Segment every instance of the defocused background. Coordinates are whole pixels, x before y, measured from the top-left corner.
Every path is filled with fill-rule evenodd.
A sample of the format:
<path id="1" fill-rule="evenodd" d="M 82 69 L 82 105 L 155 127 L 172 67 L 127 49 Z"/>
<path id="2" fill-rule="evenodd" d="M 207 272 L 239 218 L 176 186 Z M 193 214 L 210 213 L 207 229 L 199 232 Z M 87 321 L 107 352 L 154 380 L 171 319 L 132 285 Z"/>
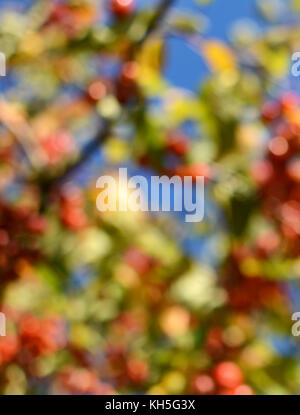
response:
<path id="1" fill-rule="evenodd" d="M 300 390 L 300 351 L 298 337 L 292 335 L 292 314 L 300 310 L 300 238 L 300 79 L 291 75 L 292 54 L 300 50 L 300 2 L 296 0 L 121 0 L 19 1 L 0 1 L 0 50 L 7 56 L 7 76 L 0 78 L 0 307 L 7 319 L 7 335 L 0 338 L 0 386 L 2 394 L 188 394 L 210 395 L 298 394 Z M 142 174 L 149 180 L 153 175 L 205 176 L 206 200 L 205 220 L 196 224 L 184 223 L 184 213 L 98 212 L 96 181 L 100 175 L 109 174 L 117 178 L 119 167 L 126 167 L 131 175 Z M 127 193 L 120 185 L 120 198 Z"/>

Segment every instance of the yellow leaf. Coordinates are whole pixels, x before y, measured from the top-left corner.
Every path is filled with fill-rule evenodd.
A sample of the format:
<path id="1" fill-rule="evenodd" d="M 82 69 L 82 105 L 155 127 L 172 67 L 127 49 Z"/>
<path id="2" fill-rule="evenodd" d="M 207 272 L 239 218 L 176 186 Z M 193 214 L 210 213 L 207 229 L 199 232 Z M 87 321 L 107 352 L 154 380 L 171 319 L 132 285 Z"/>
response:
<path id="1" fill-rule="evenodd" d="M 211 70 L 218 73 L 225 71 L 232 71 L 236 69 L 237 65 L 236 57 L 231 49 L 225 44 L 217 40 L 209 40 L 204 42 L 203 41 L 201 48 L 202 54 L 207 63 Z"/>
<path id="2" fill-rule="evenodd" d="M 137 62 L 139 63 L 141 67 L 146 67 L 153 70 L 157 72 L 161 69 L 163 61 L 163 43 L 159 40 L 151 40 L 146 43 L 139 54 L 137 58 Z"/>
<path id="3" fill-rule="evenodd" d="M 137 61 L 140 66 L 140 70 L 139 83 L 142 88 L 149 94 L 154 93 L 158 93 L 163 90 L 165 86 L 160 73 L 163 63 L 163 43 L 159 40 L 151 40 L 146 43 L 137 57 Z"/>

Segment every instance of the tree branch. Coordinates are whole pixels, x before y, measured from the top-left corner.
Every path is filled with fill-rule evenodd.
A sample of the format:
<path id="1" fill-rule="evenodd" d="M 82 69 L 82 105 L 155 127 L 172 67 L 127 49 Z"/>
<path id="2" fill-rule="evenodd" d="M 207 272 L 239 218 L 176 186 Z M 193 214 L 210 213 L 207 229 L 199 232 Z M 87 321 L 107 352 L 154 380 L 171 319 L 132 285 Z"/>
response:
<path id="1" fill-rule="evenodd" d="M 26 160 L 30 166 L 31 170 L 35 171 L 35 172 L 40 170 L 44 167 L 45 163 L 45 156 L 42 150 L 37 147 L 34 139 L 34 135 L 32 129 L 20 112 L 13 108 L 5 99 L 1 94 L 0 99 L 0 121 L 14 137 L 18 145 L 21 149 L 24 155 Z"/>
<path id="2" fill-rule="evenodd" d="M 160 5 L 159 6 L 150 23 L 147 30 L 144 35 L 136 44 L 137 47 L 141 47 L 159 26 L 166 16 L 170 8 L 172 7 L 176 0 L 162 0 Z"/>
<path id="3" fill-rule="evenodd" d="M 57 178 L 55 178 L 52 182 L 47 184 L 47 191 L 57 184 L 59 184 L 68 178 L 89 159 L 92 154 L 96 151 L 99 146 L 104 143 L 108 136 L 110 132 L 111 128 L 111 124 L 108 120 L 104 120 L 104 124 L 101 128 L 101 130 L 97 136 L 89 143 L 78 159 L 66 169 L 62 175 Z M 148 27 L 147 31 L 145 33 L 142 38 L 137 41 L 133 46 L 132 53 L 133 57 L 158 27 L 162 21 L 165 17 L 170 7 L 174 4 L 176 0 L 162 0 Z"/>

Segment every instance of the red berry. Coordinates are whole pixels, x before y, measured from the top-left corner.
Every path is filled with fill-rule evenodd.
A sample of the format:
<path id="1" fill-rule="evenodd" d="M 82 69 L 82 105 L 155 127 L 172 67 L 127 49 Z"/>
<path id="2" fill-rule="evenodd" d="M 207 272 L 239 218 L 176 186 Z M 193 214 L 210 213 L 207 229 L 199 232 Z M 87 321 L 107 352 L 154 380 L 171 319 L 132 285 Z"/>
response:
<path id="1" fill-rule="evenodd" d="M 130 83 L 132 82 L 136 82 L 139 72 L 139 65 L 137 62 L 133 61 L 129 61 L 124 64 L 121 73 L 121 81 L 124 82 Z"/>
<path id="2" fill-rule="evenodd" d="M 199 374 L 193 379 L 192 384 L 193 393 L 195 393 L 201 395 L 210 395 L 214 393 L 215 389 L 215 383 L 212 377 L 206 374 Z"/>
<path id="3" fill-rule="evenodd" d="M 40 320 L 30 314 L 21 318 L 19 328 L 21 341 L 23 346 L 30 352 L 33 357 L 54 353 L 61 348 L 65 346 L 65 340 L 64 327 L 60 319 L 54 318 L 49 318 L 44 320 Z"/>
<path id="4" fill-rule="evenodd" d="M 220 327 L 212 327 L 207 334 L 205 344 L 205 349 L 209 355 L 213 357 L 214 358 L 221 358 L 219 357 L 223 354 L 225 347 L 224 348 L 223 336 L 223 329 Z"/>
<path id="5" fill-rule="evenodd" d="M 94 102 L 96 102 L 100 100 L 107 95 L 108 89 L 108 85 L 104 82 L 100 80 L 96 80 L 89 85 L 88 90 L 88 95 L 90 99 Z"/>
<path id="6" fill-rule="evenodd" d="M 287 172 L 290 179 L 298 183 L 300 183 L 300 160 L 298 159 L 290 162 L 287 168 Z"/>
<path id="7" fill-rule="evenodd" d="M 127 362 L 127 371 L 128 375 L 132 382 L 137 383 L 143 383 L 148 377 L 148 365 L 144 362 L 139 360 L 133 359 L 132 359 Z"/>
<path id="8" fill-rule="evenodd" d="M 263 105 L 261 113 L 262 119 L 266 122 L 270 122 L 276 119 L 280 116 L 281 112 L 281 110 L 280 106 L 277 102 L 273 101 L 269 101 L 271 102 L 267 102 Z"/>
<path id="9" fill-rule="evenodd" d="M 68 368 L 64 368 L 60 375 L 59 379 L 62 387 L 68 391 L 75 394 L 95 394 L 97 393 L 102 394 L 101 387 L 101 383 L 95 373 L 90 370 L 85 368 L 67 367 Z"/>
<path id="10" fill-rule="evenodd" d="M 274 170 L 272 164 L 268 161 L 257 161 L 252 165 L 251 170 L 251 174 L 253 178 L 258 185 L 264 186 L 265 184 L 269 183 L 273 176 L 274 172 Z"/>
<path id="11" fill-rule="evenodd" d="M 288 141 L 283 137 L 278 136 L 272 139 L 269 145 L 269 150 L 271 155 L 277 159 L 281 159 L 286 157 L 289 153 L 289 149 L 290 149 Z"/>
<path id="12" fill-rule="evenodd" d="M 4 337 L 0 337 L 0 365 L 4 363 L 8 363 L 10 361 L 14 359 L 14 358 L 17 354 L 19 350 L 20 344 L 19 346 L 19 341 L 17 337 L 13 335 L 8 335 Z"/>
<path id="13" fill-rule="evenodd" d="M 10 241 L 9 235 L 7 231 L 3 229 L 0 229 L 0 247 L 4 247 L 8 245 L 9 243 L 9 239 Z"/>
<path id="14" fill-rule="evenodd" d="M 288 92 L 284 94 L 283 94 L 281 98 L 280 99 L 280 104 L 283 111 L 288 111 L 298 106 L 299 104 L 299 99 L 298 95 L 292 92 Z"/>
<path id="15" fill-rule="evenodd" d="M 131 99 L 137 97 L 138 93 L 138 86 L 137 81 L 139 74 L 139 64 L 133 61 L 129 61 L 124 64 L 121 71 L 120 77 L 117 84 L 117 96 L 118 100 L 122 103 L 126 103 Z"/>
<path id="16" fill-rule="evenodd" d="M 167 149 L 173 153 L 179 156 L 182 156 L 186 155 L 190 147 L 190 144 L 188 139 L 184 134 L 178 133 L 170 133 L 167 138 Z"/>
<path id="17" fill-rule="evenodd" d="M 79 208 L 84 206 L 84 196 L 81 189 L 75 185 L 69 184 L 62 189 L 60 196 L 61 202 L 63 207 L 75 207 Z"/>
<path id="18" fill-rule="evenodd" d="M 46 230 L 47 226 L 47 222 L 45 218 L 41 216 L 35 215 L 34 215 L 30 217 L 29 218 L 27 222 L 27 230 L 32 233 L 35 234 L 44 234 Z"/>
<path id="19" fill-rule="evenodd" d="M 280 238 L 278 234 L 276 232 L 272 231 L 267 231 L 260 235 L 257 241 L 257 247 L 259 251 L 260 252 L 265 255 L 269 255 L 273 254 L 277 250 L 280 245 Z"/>
<path id="20" fill-rule="evenodd" d="M 135 1 L 133 0 L 111 0 L 110 4 L 110 8 L 115 17 L 119 18 L 119 19 L 128 17 L 128 16 L 132 14 L 135 8 Z"/>
<path id="21" fill-rule="evenodd" d="M 192 177 L 193 180 L 196 180 L 197 177 L 204 177 L 205 181 L 210 181 L 212 178 L 213 174 L 212 169 L 209 165 L 205 164 L 192 164 L 194 165 L 184 166 L 180 166 L 177 170 L 176 174 L 183 178 L 188 177 Z"/>
<path id="22" fill-rule="evenodd" d="M 242 396 L 254 395 L 254 391 L 253 390 L 249 385 L 244 384 L 234 388 L 226 389 L 222 389 L 219 391 L 219 395 L 244 395 Z"/>
<path id="23" fill-rule="evenodd" d="M 243 378 L 244 380 L 243 374 L 241 370 L 234 362 L 231 362 L 227 361 L 229 362 L 224 362 L 220 363 L 215 367 L 213 372 L 214 378 L 219 385 L 220 386 L 226 388 L 235 388 L 243 383 Z"/>
<path id="24" fill-rule="evenodd" d="M 146 273 L 153 267 L 154 263 L 153 259 L 139 250 L 135 248 L 131 248 L 125 253 L 124 260 L 126 264 L 133 268 L 136 272 L 142 275 Z"/>
<path id="25" fill-rule="evenodd" d="M 58 131 L 58 132 L 50 134 L 41 141 L 41 144 L 45 153 L 46 153 L 49 163 L 54 164 L 58 163 L 62 161 L 64 157 L 68 156 L 75 151 L 75 146 L 72 135 L 66 131 Z"/>
<path id="26" fill-rule="evenodd" d="M 254 392 L 252 388 L 248 385 L 246 384 L 245 384 L 238 386 L 234 391 L 234 395 L 254 395 Z"/>
<path id="27" fill-rule="evenodd" d="M 62 209 L 60 216 L 62 221 L 65 226 L 73 230 L 80 230 L 86 227 L 88 222 L 87 218 L 83 210 L 82 209 L 75 206 L 67 206 Z"/>

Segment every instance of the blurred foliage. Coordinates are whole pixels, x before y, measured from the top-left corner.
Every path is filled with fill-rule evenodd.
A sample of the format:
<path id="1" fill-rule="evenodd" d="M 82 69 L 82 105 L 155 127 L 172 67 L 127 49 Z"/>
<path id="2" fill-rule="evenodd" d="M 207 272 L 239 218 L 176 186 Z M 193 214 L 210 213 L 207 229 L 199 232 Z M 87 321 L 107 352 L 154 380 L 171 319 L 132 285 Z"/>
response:
<path id="1" fill-rule="evenodd" d="M 7 337 L 0 337 L 0 385 L 2 394 L 98 394 L 131 393 L 168 394 L 292 394 L 300 391 L 299 344 L 291 335 L 292 304 L 289 295 L 289 283 L 293 279 L 295 293 L 300 275 L 300 161 L 300 103 L 297 95 L 280 87 L 289 75 L 291 55 L 300 45 L 299 28 L 292 22 L 299 10 L 299 1 L 286 2 L 266 1 L 253 2 L 261 17 L 273 23 L 262 32 L 248 22 L 233 27 L 231 43 L 207 37 L 206 0 L 197 1 L 199 16 L 177 11 L 176 2 L 165 0 L 154 7 L 136 8 L 134 2 L 72 0 L 63 2 L 35 1 L 25 13 L 13 7 L 1 10 L 0 39 L 1 50 L 7 55 L 8 80 L 0 101 L 0 268 L 1 310 L 7 315 Z M 103 173 L 116 174 L 118 167 L 125 165 L 149 174 L 192 176 L 204 176 L 206 180 L 207 210 L 205 221 L 192 227 L 171 215 L 149 215 L 143 212 L 97 212 L 95 180 Z M 172 86 L 163 73 L 168 61 L 168 36 L 181 37 L 201 58 L 211 74 L 201 82 L 199 90 L 191 92 Z M 208 253 L 196 258 L 182 248 L 185 234 L 199 239 Z M 127 193 L 119 182 L 118 194 L 121 199 Z"/>

